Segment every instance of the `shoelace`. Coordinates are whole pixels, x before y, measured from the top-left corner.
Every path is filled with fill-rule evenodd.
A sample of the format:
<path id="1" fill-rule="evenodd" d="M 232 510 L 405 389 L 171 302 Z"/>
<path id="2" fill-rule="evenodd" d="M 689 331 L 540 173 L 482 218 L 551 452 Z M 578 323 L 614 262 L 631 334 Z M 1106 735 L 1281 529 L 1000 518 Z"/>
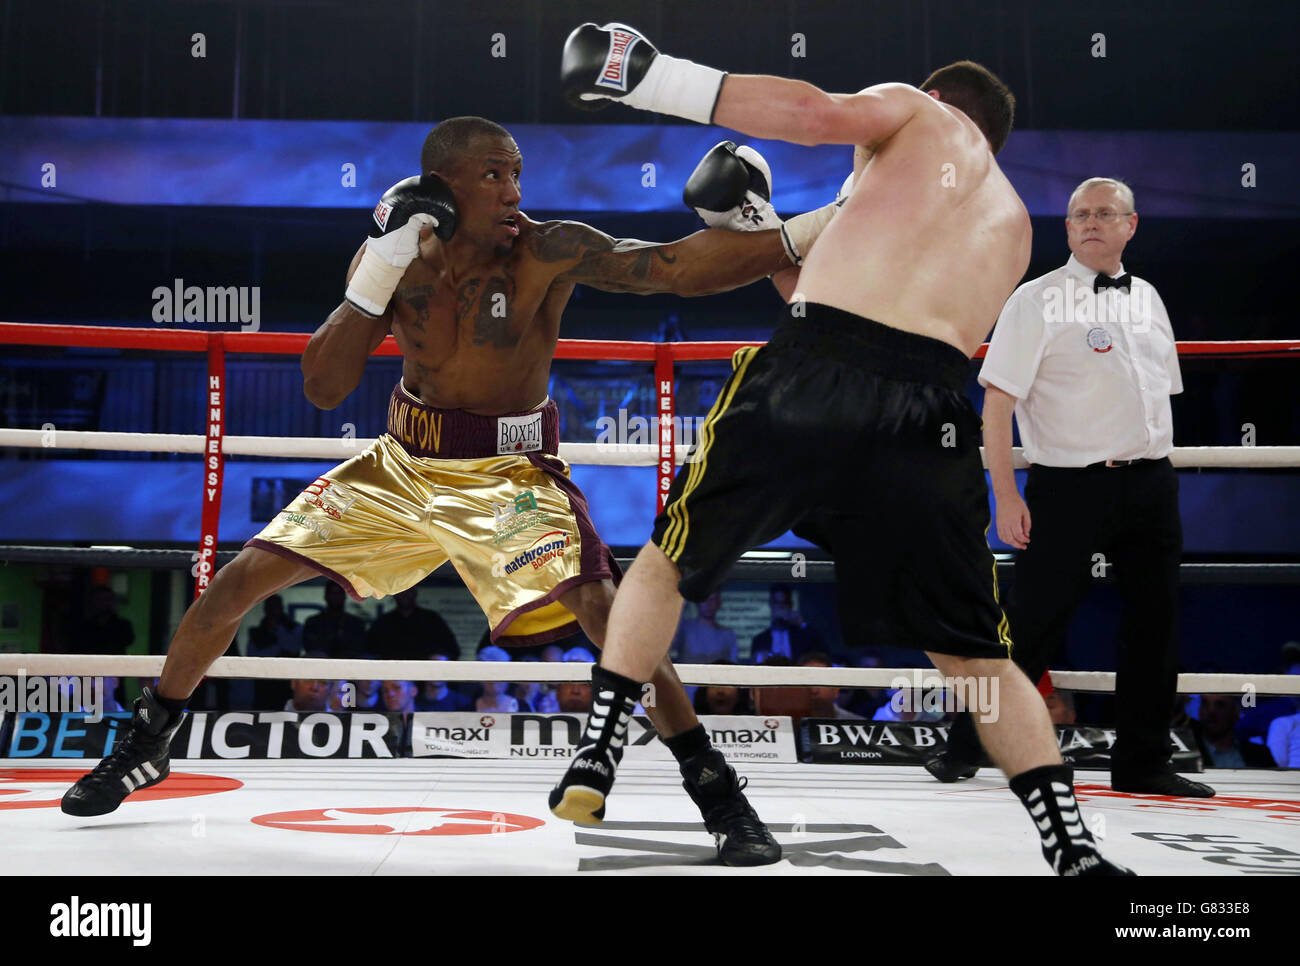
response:
<path id="1" fill-rule="evenodd" d="M 138 733 L 133 724 L 109 756 L 102 761 L 89 773 L 82 780 L 96 784 L 114 784 L 133 767 L 128 756 L 136 751 Z"/>
<path id="2" fill-rule="evenodd" d="M 716 807 L 710 814 L 710 824 L 716 823 L 725 827 L 729 840 L 763 844 L 767 842 L 766 827 L 742 794 L 748 783 L 747 777 L 740 777 L 732 798 Z"/>

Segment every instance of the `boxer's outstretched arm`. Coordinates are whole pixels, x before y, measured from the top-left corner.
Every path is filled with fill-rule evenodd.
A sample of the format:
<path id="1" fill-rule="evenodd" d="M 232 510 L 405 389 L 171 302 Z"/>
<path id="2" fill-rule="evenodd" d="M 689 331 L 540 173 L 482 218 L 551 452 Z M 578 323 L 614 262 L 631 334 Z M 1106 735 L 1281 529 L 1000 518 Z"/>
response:
<path id="1" fill-rule="evenodd" d="M 305 395 L 317 407 L 324 410 L 334 409 L 359 385 L 368 357 L 378 347 L 390 330 L 392 319 L 391 307 L 380 318 L 371 318 L 358 311 L 345 300 L 312 335 L 301 361 Z M 364 250 L 364 244 L 352 261 L 347 277 L 349 282 Z"/>
<path id="2" fill-rule="evenodd" d="M 790 303 L 796 290 L 801 269 L 796 267 L 790 267 L 773 274 L 772 279 L 773 284 L 783 301 Z"/>
<path id="3" fill-rule="evenodd" d="M 605 291 L 642 294 L 671 293 L 689 297 L 718 293 L 756 281 L 791 265 L 777 230 L 747 232 L 707 229 L 671 243 L 654 243 L 630 239 L 618 240 L 583 223 L 560 221 L 540 224 L 529 240 L 530 250 L 539 261 L 555 265 L 557 279 L 584 284 Z"/>
<path id="4" fill-rule="evenodd" d="M 765 75 L 728 75 L 723 83 L 713 117 L 714 124 L 740 131 L 752 137 L 782 140 L 802 145 L 849 144 L 871 147 L 893 135 L 915 115 L 917 105 L 907 85 L 893 83 L 877 85 L 856 94 L 829 94 L 807 82 Z"/>

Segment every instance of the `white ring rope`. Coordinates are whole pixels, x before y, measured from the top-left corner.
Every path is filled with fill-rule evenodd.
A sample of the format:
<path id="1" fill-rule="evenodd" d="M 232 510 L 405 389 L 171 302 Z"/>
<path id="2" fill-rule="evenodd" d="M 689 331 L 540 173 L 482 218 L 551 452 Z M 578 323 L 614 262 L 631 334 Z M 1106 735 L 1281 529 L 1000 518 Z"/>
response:
<path id="1" fill-rule="evenodd" d="M 590 682 L 592 664 L 581 662 L 520 662 L 372 660 L 248 657 L 219 657 L 207 674 L 219 678 L 364 680 L 555 682 Z M 830 686 L 848 688 L 944 688 L 944 679 L 935 669 L 786 667 L 682 664 L 675 667 L 682 682 L 692 685 L 728 685 L 752 687 L 804 686 Z M 22 653 L 0 655 L 0 675 L 156 677 L 162 673 L 164 655 L 90 655 Z M 1178 693 L 1300 694 L 1300 675 L 1202 673 L 1178 675 Z M 1062 690 L 1113 692 L 1116 674 L 1112 672 L 1052 671 L 1053 686 Z"/>
<path id="2" fill-rule="evenodd" d="M 0 446 L 39 448 L 187 453 L 205 453 L 208 439 L 201 435 L 95 432 L 0 428 Z M 225 436 L 221 442 L 224 454 L 341 461 L 356 455 L 374 442 L 373 438 Z M 1203 446 L 1195 447 L 1176 447 L 1170 457 L 1174 465 L 1186 468 L 1271 468 L 1300 466 L 1300 446 Z M 655 465 L 659 458 L 659 446 L 651 444 L 575 443 L 561 443 L 559 455 L 570 463 L 586 465 Z M 1019 447 L 1013 449 L 1013 463 L 1018 469 L 1028 466 Z M 677 446 L 676 460 L 679 465 L 685 462 L 688 446 Z"/>

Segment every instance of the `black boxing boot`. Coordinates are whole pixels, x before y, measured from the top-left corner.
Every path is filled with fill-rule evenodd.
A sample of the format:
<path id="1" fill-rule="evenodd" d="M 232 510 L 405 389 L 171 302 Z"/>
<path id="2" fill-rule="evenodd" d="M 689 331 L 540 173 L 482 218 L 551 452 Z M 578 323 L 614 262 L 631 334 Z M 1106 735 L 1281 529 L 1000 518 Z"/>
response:
<path id="1" fill-rule="evenodd" d="M 643 689 L 642 684 L 596 665 L 592 672 L 593 701 L 587 727 L 566 773 L 548 796 L 551 813 L 562 819 L 578 822 L 600 822 L 605 816 L 605 800 L 611 790 L 626 738 L 627 727 Z"/>
<path id="2" fill-rule="evenodd" d="M 1010 779 L 1011 790 L 1021 799 L 1040 833 L 1044 858 L 1059 876 L 1134 876 L 1134 872 L 1102 857 L 1097 849 L 1095 841 L 1083 823 L 1072 786 L 1072 769 L 1063 764 L 1037 767 Z"/>
<path id="3" fill-rule="evenodd" d="M 946 750 L 924 762 L 924 766 L 931 775 L 941 782 L 950 783 L 971 778 L 977 774 L 983 754 L 972 714 L 966 711 L 958 711 L 949 732 Z"/>
<path id="4" fill-rule="evenodd" d="M 62 798 L 61 809 L 66 814 L 83 817 L 101 815 L 113 812 L 130 793 L 161 783 L 170 773 L 169 750 L 172 737 L 184 719 L 183 702 L 172 702 L 174 709 L 169 711 L 149 688 L 144 688 L 142 695 L 135 703 L 135 713 L 111 754 L 77 782 Z"/>
<path id="5" fill-rule="evenodd" d="M 677 761 L 684 780 L 683 786 L 699 809 L 707 830 L 714 835 L 720 861 L 727 866 L 749 866 L 770 864 L 780 861 L 782 849 L 742 793 L 748 779 L 738 778 L 720 751 L 714 749 L 702 724 L 688 731 L 663 740 Z"/>

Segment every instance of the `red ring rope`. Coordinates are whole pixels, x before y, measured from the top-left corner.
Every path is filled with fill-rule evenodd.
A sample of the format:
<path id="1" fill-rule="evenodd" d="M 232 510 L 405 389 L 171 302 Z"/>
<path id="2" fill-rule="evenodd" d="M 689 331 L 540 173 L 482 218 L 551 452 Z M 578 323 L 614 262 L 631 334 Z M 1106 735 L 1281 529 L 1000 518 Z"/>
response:
<path id="1" fill-rule="evenodd" d="M 210 582 L 218 532 L 224 463 L 220 449 L 225 425 L 225 353 L 302 354 L 311 336 L 307 333 L 215 332 L 154 328 L 28 323 L 0 323 L 0 344 L 204 352 L 208 355 L 209 394 L 204 404 L 209 413 L 203 482 L 202 532 L 195 570 L 197 597 Z M 554 356 L 558 359 L 649 362 L 654 364 L 661 448 L 656 481 L 656 508 L 661 511 L 675 472 L 675 450 L 673 382 L 675 361 L 727 360 L 740 348 L 763 342 L 722 342 L 655 343 L 605 340 L 559 340 Z M 1300 357 L 1300 340 L 1244 340 L 1228 341 L 1177 342 L 1178 355 L 1253 358 Z M 401 354 L 392 336 L 388 336 L 373 354 L 396 357 Z M 974 358 L 982 358 L 988 349 L 986 343 L 978 348 Z"/>

